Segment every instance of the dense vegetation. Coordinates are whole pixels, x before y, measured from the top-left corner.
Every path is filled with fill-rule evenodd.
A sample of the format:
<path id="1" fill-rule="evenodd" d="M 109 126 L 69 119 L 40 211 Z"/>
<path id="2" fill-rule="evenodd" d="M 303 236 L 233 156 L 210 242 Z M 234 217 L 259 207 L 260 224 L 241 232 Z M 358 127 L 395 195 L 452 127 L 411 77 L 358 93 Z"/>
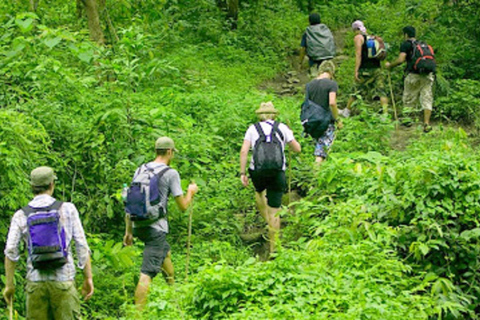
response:
<path id="1" fill-rule="evenodd" d="M 184 280 L 187 216 L 172 206 L 170 211 L 171 231 L 169 239 L 177 272 L 177 285 L 169 288 L 159 276 L 153 283 L 147 318 L 180 319 L 474 319 L 480 309 L 479 240 L 480 171 L 478 145 L 480 90 L 479 3 L 467 0 L 445 1 L 367 1 L 360 5 L 350 0 L 322 1 L 273 1 L 263 0 L 225 1 L 146 0 L 103 1 L 99 24 L 104 33 L 104 41 L 92 41 L 87 16 L 71 1 L 29 1 L 0 2 L 0 213 L 0 242 L 4 243 L 11 215 L 31 198 L 27 174 L 36 166 L 48 164 L 56 169 L 59 180 L 55 196 L 78 205 L 93 254 L 96 294 L 82 309 L 88 319 L 131 319 L 133 292 L 139 271 L 141 244 L 122 248 L 123 206 L 119 200 L 122 184 L 129 181 L 136 166 L 153 157 L 153 141 L 162 134 L 174 138 L 180 150 L 174 161 L 186 185 L 193 177 L 201 188 L 194 205 L 193 242 L 188 283 Z M 287 57 L 295 54 L 306 22 L 309 8 L 320 12 L 325 23 L 345 37 L 344 60 L 337 72 L 342 108 L 351 89 L 354 60 L 350 23 L 360 17 L 371 31 L 380 34 L 391 46 L 390 60 L 398 53 L 403 25 L 416 25 L 419 35 L 435 47 L 440 70 L 437 78 L 435 116 L 439 122 L 436 130 L 427 136 L 415 129 L 405 136 L 398 132 L 393 124 L 382 123 L 367 101 L 356 104 L 362 114 L 346 121 L 344 130 L 339 132 L 329 161 L 317 172 L 311 169 L 313 147 L 307 139 L 300 138 L 299 110 L 302 94 L 280 98 L 273 91 L 257 89 L 261 83 L 290 68 Z M 241 189 L 238 173 L 238 152 L 247 126 L 255 120 L 253 110 L 265 100 L 272 100 L 281 111 L 280 119 L 290 123 L 305 150 L 291 161 L 293 189 L 303 197 L 282 213 L 284 224 L 279 255 L 274 261 L 260 262 L 254 256 L 260 244 L 241 241 L 243 223 L 257 225 L 252 189 Z M 15 309 L 24 316 L 24 293 L 17 289 Z M 399 70 L 391 75 L 399 102 L 402 75 Z M 24 264 L 16 276 L 17 286 L 23 285 Z M 461 130 L 453 121 L 469 127 Z"/>

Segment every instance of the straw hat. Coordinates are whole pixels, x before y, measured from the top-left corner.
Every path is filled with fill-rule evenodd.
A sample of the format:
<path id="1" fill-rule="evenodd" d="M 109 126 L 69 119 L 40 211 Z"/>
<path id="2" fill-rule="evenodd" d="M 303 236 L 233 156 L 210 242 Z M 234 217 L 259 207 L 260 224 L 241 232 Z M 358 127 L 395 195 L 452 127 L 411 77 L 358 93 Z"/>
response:
<path id="1" fill-rule="evenodd" d="M 267 101 L 269 102 L 261 103 L 259 109 L 258 109 L 254 112 L 257 114 L 278 114 L 279 112 L 274 106 L 272 102 L 271 101 Z"/>

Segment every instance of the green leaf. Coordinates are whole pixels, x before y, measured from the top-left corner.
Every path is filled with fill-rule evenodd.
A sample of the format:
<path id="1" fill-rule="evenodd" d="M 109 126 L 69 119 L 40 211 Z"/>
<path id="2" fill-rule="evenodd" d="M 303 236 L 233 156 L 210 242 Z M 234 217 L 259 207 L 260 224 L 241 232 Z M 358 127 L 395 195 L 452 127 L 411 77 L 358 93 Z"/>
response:
<path id="1" fill-rule="evenodd" d="M 48 38 L 43 41 L 44 44 L 51 49 L 53 48 L 60 43 L 62 39 L 60 37 L 56 37 L 54 38 Z"/>
<path id="2" fill-rule="evenodd" d="M 28 18 L 24 20 L 18 19 L 15 20 L 16 25 L 19 27 L 22 33 L 26 33 L 32 30 L 34 26 L 34 19 L 30 18 Z"/>

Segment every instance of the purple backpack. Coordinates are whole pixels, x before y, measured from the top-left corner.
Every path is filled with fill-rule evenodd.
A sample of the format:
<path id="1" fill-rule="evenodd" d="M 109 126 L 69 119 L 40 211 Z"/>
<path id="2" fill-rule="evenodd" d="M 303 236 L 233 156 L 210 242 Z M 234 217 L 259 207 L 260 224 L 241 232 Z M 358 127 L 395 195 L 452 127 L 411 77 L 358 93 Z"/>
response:
<path id="1" fill-rule="evenodd" d="M 27 218 L 28 240 L 28 251 L 33 267 L 40 270 L 47 270 L 56 269 L 64 265 L 68 259 L 68 249 L 66 242 L 65 231 L 60 221 L 60 215 L 59 210 L 64 202 L 56 201 L 48 207 L 38 208 L 34 208 L 27 206 L 22 209 Z"/>

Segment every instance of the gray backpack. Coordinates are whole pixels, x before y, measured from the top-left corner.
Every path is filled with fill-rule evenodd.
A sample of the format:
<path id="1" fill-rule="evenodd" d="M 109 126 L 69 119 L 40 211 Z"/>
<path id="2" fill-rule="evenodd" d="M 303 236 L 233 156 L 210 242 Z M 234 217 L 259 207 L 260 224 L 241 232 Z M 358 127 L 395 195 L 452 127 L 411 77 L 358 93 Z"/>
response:
<path id="1" fill-rule="evenodd" d="M 154 221 L 166 216 L 166 208 L 163 208 L 161 203 L 162 197 L 161 191 L 159 185 L 160 181 L 165 173 L 170 169 L 168 166 L 163 166 L 152 168 L 147 164 L 143 164 L 136 172 L 130 187 L 128 190 L 125 206 L 125 211 L 129 214 L 132 221 Z"/>
<path id="2" fill-rule="evenodd" d="M 336 50 L 334 41 L 333 36 L 329 28 L 324 24 L 318 24 L 307 27 L 306 32 L 307 56 L 312 60 L 316 61 L 328 59 L 331 59 L 335 56 Z"/>

